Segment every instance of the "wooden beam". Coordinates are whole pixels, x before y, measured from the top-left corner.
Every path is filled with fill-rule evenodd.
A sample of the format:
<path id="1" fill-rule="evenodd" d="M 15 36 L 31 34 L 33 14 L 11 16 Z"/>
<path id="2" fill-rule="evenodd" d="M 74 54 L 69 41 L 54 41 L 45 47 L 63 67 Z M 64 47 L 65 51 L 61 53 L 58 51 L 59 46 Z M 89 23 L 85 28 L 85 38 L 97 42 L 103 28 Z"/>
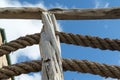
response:
<path id="1" fill-rule="evenodd" d="M 28 7 L 17 8 L 15 7 L 8 7 L 6 8 L 0 8 L 0 19 L 41 19 L 41 17 L 42 11 L 46 11 L 44 9 L 40 8 L 34 8 L 30 7 L 32 8 Z"/>
<path id="2" fill-rule="evenodd" d="M 40 37 L 41 35 L 40 44 L 40 49 L 42 64 L 42 80 L 63 80 L 63 72 L 62 68 L 61 55 L 60 45 L 59 36 L 57 35 L 55 35 L 55 31 L 59 31 L 56 20 L 53 14 L 51 14 L 47 12 L 43 12 L 42 16 L 43 26 L 44 26 L 43 28 Z"/>
<path id="3" fill-rule="evenodd" d="M 93 9 L 67 9 L 56 8 L 48 10 L 49 11 L 54 14 L 55 14 L 56 18 L 59 20 L 78 20 L 93 19 L 119 19 L 120 17 L 120 8 L 109 8 Z M 47 11 L 47 10 L 40 8 L 31 8 L 27 7 L 19 8 L 12 7 L 8 8 L 0 8 L 0 19 L 41 19 L 41 15 L 39 14 L 42 14 L 43 11 Z"/>

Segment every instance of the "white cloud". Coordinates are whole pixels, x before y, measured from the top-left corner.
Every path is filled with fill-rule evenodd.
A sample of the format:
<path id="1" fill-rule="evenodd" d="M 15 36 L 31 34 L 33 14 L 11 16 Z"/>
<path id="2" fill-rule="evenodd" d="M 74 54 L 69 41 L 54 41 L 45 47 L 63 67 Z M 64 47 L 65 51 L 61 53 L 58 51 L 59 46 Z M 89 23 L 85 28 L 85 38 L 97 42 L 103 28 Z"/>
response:
<path id="1" fill-rule="evenodd" d="M 18 77 L 15 77 L 16 80 L 40 80 L 41 78 L 40 74 L 39 73 L 35 73 L 32 75 L 23 74 Z"/>
<path id="2" fill-rule="evenodd" d="M 23 48 L 25 49 L 21 49 L 17 51 L 12 53 L 13 54 L 9 54 L 11 55 L 11 59 L 12 63 L 17 63 L 17 58 L 20 56 L 27 56 L 29 59 L 34 60 L 38 60 L 36 59 L 40 58 L 39 47 L 38 45 L 34 45 L 34 46 Z"/>
<path id="3" fill-rule="evenodd" d="M 39 20 L 19 20 L 11 19 L 13 20 L 7 19 L 9 20 L 3 19 L 5 20 L 1 19 L 0 22 L 0 26 L 5 29 L 6 33 L 6 34 L 8 41 L 15 39 L 21 36 L 26 36 L 24 35 L 34 33 L 37 32 L 35 33 L 40 32 L 42 25 L 41 21 Z"/>
<path id="4" fill-rule="evenodd" d="M 105 80 L 117 80 L 119 79 L 107 78 L 102 79 Z"/>
<path id="5" fill-rule="evenodd" d="M 51 8 L 63 8 L 67 9 L 68 7 L 64 5 L 62 5 L 58 3 L 53 3 L 55 4 L 52 4 L 48 7 Z"/>
<path id="6" fill-rule="evenodd" d="M 100 4 L 97 0 L 95 2 L 95 8 L 98 8 Z"/>
<path id="7" fill-rule="evenodd" d="M 45 7 L 43 2 L 39 2 L 36 4 L 31 4 L 27 2 L 24 2 L 24 4 L 22 4 L 17 0 L 1 0 L 0 3 L 0 7 L 38 7 L 46 9 L 46 7 Z"/>
<path id="8" fill-rule="evenodd" d="M 107 2 L 104 7 L 105 8 L 109 7 L 109 3 Z"/>
<path id="9" fill-rule="evenodd" d="M 95 0 L 95 8 L 105 8 L 109 7 L 109 3 L 104 1 L 99 0 Z"/>

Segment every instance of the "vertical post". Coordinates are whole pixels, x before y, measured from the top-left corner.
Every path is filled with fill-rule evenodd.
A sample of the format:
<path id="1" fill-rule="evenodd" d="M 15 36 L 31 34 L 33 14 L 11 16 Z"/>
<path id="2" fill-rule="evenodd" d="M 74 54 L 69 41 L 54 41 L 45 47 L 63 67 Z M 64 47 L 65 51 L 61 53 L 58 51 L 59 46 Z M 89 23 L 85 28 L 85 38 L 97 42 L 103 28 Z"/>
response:
<path id="1" fill-rule="evenodd" d="M 7 58 L 6 55 L 2 55 L 4 56 L 0 57 L 0 68 L 4 67 L 2 66 L 7 66 L 8 64 Z M 5 38 L 4 34 L 5 35 L 4 31 L 5 30 L 0 28 L 0 45 L 4 43 Z M 10 79 L 1 79 L 4 80 L 12 80 Z"/>
<path id="2" fill-rule="evenodd" d="M 43 28 L 41 32 L 41 33 L 40 37 L 41 35 L 40 44 L 40 49 L 42 64 L 42 80 L 63 80 L 63 72 L 62 68 L 61 55 L 61 51 L 60 47 L 59 36 L 57 35 L 55 35 L 55 31 L 59 31 L 56 21 L 56 20 L 53 14 L 47 12 L 43 12 L 42 15 Z"/>

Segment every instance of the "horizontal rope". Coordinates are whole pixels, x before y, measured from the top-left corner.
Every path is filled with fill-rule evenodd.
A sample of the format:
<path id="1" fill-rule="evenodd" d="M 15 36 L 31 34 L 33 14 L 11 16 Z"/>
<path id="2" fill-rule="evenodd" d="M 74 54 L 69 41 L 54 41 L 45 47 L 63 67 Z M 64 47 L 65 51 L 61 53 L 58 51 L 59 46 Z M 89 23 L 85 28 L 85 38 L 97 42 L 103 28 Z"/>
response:
<path id="1" fill-rule="evenodd" d="M 99 75 L 108 78 L 106 77 L 116 78 L 120 79 L 120 66 L 109 65 L 96 63 L 97 62 L 91 62 L 86 60 L 82 60 L 68 59 L 63 59 L 62 62 L 64 71 L 69 71 L 67 70 L 74 71 L 85 73 L 90 73 L 95 75 Z M 0 70 L 0 79 L 5 79 L 9 78 L 13 76 L 17 76 L 24 73 L 25 75 L 25 73 L 34 72 L 41 71 L 41 64 L 42 64 L 40 60 L 33 60 L 35 61 L 28 62 L 24 62 L 20 63 L 7 66 L 3 66 Z"/>
<path id="2" fill-rule="evenodd" d="M 76 35 L 71 33 L 57 32 L 55 33 L 60 36 L 60 41 L 63 43 L 78 45 L 87 47 L 98 48 L 102 50 L 108 50 L 106 49 L 112 50 L 116 50 L 120 51 L 120 40 L 114 39 L 113 40 L 108 38 L 104 38 L 104 39 L 98 37 L 84 36 L 77 34 Z M 21 48 L 25 48 L 27 46 L 32 46 L 34 44 L 38 44 L 40 39 L 40 33 L 35 33 L 37 34 L 29 35 L 24 36 L 26 37 L 21 37 L 8 43 L 4 44 L 0 46 L 0 56 L 5 55 L 3 54 L 8 54 L 13 51 L 15 51 Z"/>
<path id="3" fill-rule="evenodd" d="M 115 39 L 103 38 L 103 39 L 98 37 L 94 37 L 86 35 L 86 36 L 81 35 L 77 34 L 68 33 L 60 32 L 55 33 L 58 34 L 60 37 L 60 41 L 63 43 L 71 44 L 78 45 L 86 47 L 98 48 L 102 50 L 108 50 L 106 49 L 111 50 L 116 50 L 120 51 L 120 40 Z"/>

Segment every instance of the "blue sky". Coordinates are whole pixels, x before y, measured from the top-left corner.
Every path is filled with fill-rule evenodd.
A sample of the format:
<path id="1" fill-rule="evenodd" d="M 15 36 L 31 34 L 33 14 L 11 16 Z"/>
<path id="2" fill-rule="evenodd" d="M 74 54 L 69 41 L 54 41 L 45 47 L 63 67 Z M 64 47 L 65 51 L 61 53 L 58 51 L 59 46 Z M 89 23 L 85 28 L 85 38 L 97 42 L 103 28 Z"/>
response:
<path id="1" fill-rule="evenodd" d="M 44 3 L 45 6 L 49 8 L 57 6 L 58 8 L 58 5 L 69 8 L 95 8 L 96 5 L 97 7 L 98 3 L 99 5 L 100 3 L 99 8 L 101 7 L 105 7 L 105 6 L 108 2 L 109 6 L 107 7 L 119 7 L 120 3 L 119 4 L 120 1 L 118 0 L 112 0 L 114 1 L 106 0 L 73 0 L 75 1 L 71 0 L 67 1 L 68 0 L 49 0 L 51 1 L 45 0 L 19 0 L 17 1 L 21 1 L 19 2 L 23 4 L 27 2 L 32 4 L 36 4 L 40 2 Z"/>
<path id="2" fill-rule="evenodd" d="M 61 25 L 60 26 L 64 32 L 68 32 L 70 33 L 86 35 L 97 36 L 104 38 L 120 39 L 120 21 L 119 19 L 109 20 L 105 19 L 107 20 L 60 20 L 57 22 Z M 88 60 L 101 63 L 111 64 L 116 65 L 120 65 L 120 52 L 118 51 L 103 50 L 95 49 L 89 47 L 85 47 L 72 45 L 64 44 L 63 43 L 61 44 L 62 56 L 64 58 L 69 58 L 83 60 Z M 26 6 L 26 3 L 28 6 L 28 4 L 33 6 L 37 4 L 38 5 L 42 5 L 42 7 L 49 8 L 47 9 L 52 8 L 58 7 L 65 8 L 104 8 L 115 7 L 119 7 L 120 5 L 120 0 L 48 0 L 50 1 L 46 0 L 7 0 L 11 5 L 12 3 L 8 1 L 16 2 L 17 2 L 18 5 Z M 116 80 L 110 78 L 106 79 L 102 77 L 96 75 L 86 74 L 74 72 L 68 72 L 70 71 L 66 72 L 65 71 L 64 76 L 65 80 Z M 17 58 L 16 63 L 30 60 L 35 59 L 39 59 L 39 57 L 35 58 L 30 57 L 32 56 L 27 57 L 26 55 L 21 55 L 17 56 Z M 22 51 L 20 52 L 14 54 L 20 54 L 25 53 Z M 12 40 L 9 36 L 7 33 L 8 37 L 8 42 L 10 38 Z M 38 25 L 38 21 L 37 21 L 35 25 L 35 27 L 37 23 Z M 8 26 L 7 28 L 5 27 L 5 28 L 7 32 Z M 26 51 L 26 53 L 28 52 L 30 51 Z M 33 23 L 35 22 L 33 21 L 32 21 Z M 18 24 L 17 21 L 16 24 Z M 36 28 L 35 31 L 37 31 Z M 18 80 L 20 79 L 15 79 Z M 2 4 L 1 2 L 0 4 Z M 14 5 L 16 5 L 15 3 Z M 32 23 L 31 25 L 33 25 Z M 2 25 L 0 25 L 1 27 Z M 35 51 L 34 49 L 33 51 Z M 37 54 L 36 56 L 38 56 Z"/>
<path id="3" fill-rule="evenodd" d="M 103 38 L 107 37 L 115 39 L 118 38 L 119 40 L 120 34 L 119 30 L 120 28 L 120 21 L 119 19 L 117 20 L 73 20 L 69 20 L 59 21 L 60 24 L 64 32 L 67 32 L 80 34 L 84 35 L 99 36 Z M 87 47 L 75 46 L 76 45 L 61 44 L 62 52 L 62 57 L 64 58 L 68 58 L 84 60 L 86 59 L 92 61 L 109 64 L 114 64 L 119 65 L 120 55 L 118 51 L 114 51 L 104 50 L 104 51 L 97 49 L 95 49 Z M 61 1 L 63 0 L 59 0 L 53 1 L 55 0 L 50 0 L 49 2 L 46 0 L 40 0 L 42 1 L 34 0 L 19 0 L 23 5 L 26 2 L 30 3 L 35 4 L 38 2 L 42 2 L 48 8 L 60 7 L 67 8 L 94 8 L 111 7 L 119 7 L 120 5 L 120 1 L 118 0 L 105 0 L 107 1 L 101 0 L 78 0 L 80 1 L 76 0 L 77 1 L 73 0 L 67 1 L 68 0 Z M 65 80 L 81 80 L 79 79 L 86 80 L 100 80 L 105 78 L 98 76 L 89 74 L 85 74 L 73 72 L 65 72 L 64 75 Z"/>

